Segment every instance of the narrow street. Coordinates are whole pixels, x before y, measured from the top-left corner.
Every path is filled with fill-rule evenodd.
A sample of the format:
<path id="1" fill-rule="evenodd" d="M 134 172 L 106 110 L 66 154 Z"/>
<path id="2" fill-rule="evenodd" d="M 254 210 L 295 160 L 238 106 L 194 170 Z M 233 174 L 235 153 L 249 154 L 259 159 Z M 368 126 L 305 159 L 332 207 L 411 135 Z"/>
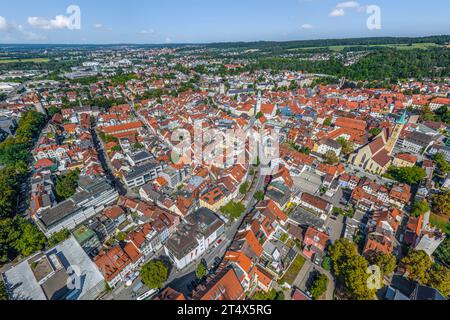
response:
<path id="1" fill-rule="evenodd" d="M 94 124 L 91 130 L 94 146 L 98 154 L 99 161 L 100 161 L 106 176 L 116 190 L 118 190 L 119 194 L 123 196 L 127 194 L 127 189 L 123 185 L 121 181 L 113 174 L 113 169 L 108 157 L 106 153 L 105 147 L 103 143 L 99 138 L 95 129 Z"/>

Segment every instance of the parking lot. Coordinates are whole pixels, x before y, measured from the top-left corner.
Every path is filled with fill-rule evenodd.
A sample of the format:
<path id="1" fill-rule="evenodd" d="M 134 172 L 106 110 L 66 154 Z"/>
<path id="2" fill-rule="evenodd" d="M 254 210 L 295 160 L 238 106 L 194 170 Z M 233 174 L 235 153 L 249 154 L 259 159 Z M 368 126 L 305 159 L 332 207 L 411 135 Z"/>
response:
<path id="1" fill-rule="evenodd" d="M 325 228 L 327 232 L 330 236 L 331 241 L 333 242 L 338 240 L 341 238 L 344 231 L 344 226 L 345 228 L 344 221 L 344 216 L 340 215 L 336 216 L 338 217 L 328 218 L 325 224 Z"/>

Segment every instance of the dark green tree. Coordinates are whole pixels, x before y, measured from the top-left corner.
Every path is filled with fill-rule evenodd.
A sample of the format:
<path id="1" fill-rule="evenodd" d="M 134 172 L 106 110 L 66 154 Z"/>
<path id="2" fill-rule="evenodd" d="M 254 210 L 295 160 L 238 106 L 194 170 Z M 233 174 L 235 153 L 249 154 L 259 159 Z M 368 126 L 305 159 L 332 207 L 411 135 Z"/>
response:
<path id="1" fill-rule="evenodd" d="M 250 186 L 248 182 L 247 181 L 243 183 L 240 187 L 239 192 L 243 195 L 247 193 L 249 189 Z"/>
<path id="2" fill-rule="evenodd" d="M 346 295 L 349 299 L 360 300 L 372 300 L 375 296 L 375 291 L 369 288 L 367 284 L 368 283 L 369 275 L 367 272 L 369 264 L 367 260 L 358 254 L 357 246 L 352 242 L 346 239 L 337 240 L 331 250 L 331 254 L 330 256 L 333 263 L 333 271 L 339 282 L 343 287 Z"/>
<path id="3" fill-rule="evenodd" d="M 414 217 L 418 217 L 426 213 L 430 210 L 430 207 L 427 201 L 426 200 L 420 201 L 418 200 L 414 202 L 414 203 L 411 210 L 411 216 Z"/>
<path id="4" fill-rule="evenodd" d="M 423 251 L 412 250 L 407 257 L 402 260 L 402 263 L 407 270 L 409 279 L 417 281 L 422 284 L 426 285 L 428 282 L 430 276 L 429 271 L 433 265 L 433 263 L 429 256 Z"/>
<path id="5" fill-rule="evenodd" d="M 142 267 L 140 273 L 143 283 L 151 289 L 161 289 L 163 286 L 165 281 L 167 281 L 168 275 L 168 269 L 162 261 L 158 260 L 153 260 L 148 263 Z"/>
<path id="6" fill-rule="evenodd" d="M 400 168 L 393 166 L 391 166 L 388 170 L 387 174 L 390 176 L 395 180 L 399 182 L 404 183 L 411 185 L 414 185 L 419 183 L 424 179 L 425 179 L 427 175 L 425 170 L 416 166 L 412 167 L 408 167 Z"/>
<path id="7" fill-rule="evenodd" d="M 450 296 L 450 269 L 445 267 L 441 265 L 436 264 L 432 269 L 430 273 L 430 278 L 428 284 L 429 286 L 439 290 L 440 293 L 447 297 Z"/>
<path id="8" fill-rule="evenodd" d="M 325 152 L 327 153 L 323 156 L 324 160 L 325 163 L 330 165 L 334 165 L 338 163 L 339 163 L 339 159 L 336 154 L 335 152 L 330 150 L 331 151 Z"/>
<path id="9" fill-rule="evenodd" d="M 260 190 L 261 191 L 257 191 L 254 196 L 255 199 L 259 201 L 260 201 L 264 200 L 265 194 L 264 196 L 264 192 Z"/>
<path id="10" fill-rule="evenodd" d="M 311 292 L 312 296 L 315 300 L 319 299 L 327 290 L 328 282 L 329 281 L 327 276 L 322 274 L 318 274 L 315 278 L 309 290 Z"/>
<path id="11" fill-rule="evenodd" d="M 74 195 L 78 186 L 79 174 L 81 173 L 78 171 L 73 171 L 66 175 L 58 176 L 57 175 L 56 182 L 56 186 L 55 188 L 57 197 L 61 200 L 65 200 L 69 198 Z"/>
<path id="12" fill-rule="evenodd" d="M 391 254 L 387 254 L 380 252 L 373 255 L 370 260 L 372 265 L 374 265 L 379 266 L 383 275 L 388 276 L 392 274 L 395 270 L 397 267 L 397 262 L 395 257 Z"/>
<path id="13" fill-rule="evenodd" d="M 52 235 L 48 240 L 48 247 L 52 248 L 68 239 L 70 236 L 71 235 L 69 231 L 65 229 L 62 230 Z"/>
<path id="14" fill-rule="evenodd" d="M 15 244 L 15 248 L 22 256 L 27 257 L 43 249 L 47 239 L 45 237 L 43 233 L 39 231 L 37 227 L 29 222 L 21 219 L 18 223 L 20 233 L 20 237 L 16 240 Z"/>
<path id="15" fill-rule="evenodd" d="M 198 279 L 202 279 L 205 278 L 208 273 L 207 269 L 204 263 L 202 261 L 198 266 L 196 270 L 196 276 Z"/>
<path id="16" fill-rule="evenodd" d="M 7 291 L 4 283 L 0 279 L 0 301 L 5 301 L 9 300 Z"/>

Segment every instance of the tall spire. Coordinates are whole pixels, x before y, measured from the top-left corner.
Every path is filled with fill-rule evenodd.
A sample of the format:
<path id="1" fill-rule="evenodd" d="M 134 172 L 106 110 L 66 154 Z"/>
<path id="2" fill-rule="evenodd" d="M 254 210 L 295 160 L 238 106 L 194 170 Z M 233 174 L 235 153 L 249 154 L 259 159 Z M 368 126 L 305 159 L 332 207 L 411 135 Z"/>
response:
<path id="1" fill-rule="evenodd" d="M 405 109 L 404 112 L 401 118 L 401 120 L 400 118 L 397 122 L 397 124 L 402 125 L 406 125 L 407 123 L 407 112 Z"/>

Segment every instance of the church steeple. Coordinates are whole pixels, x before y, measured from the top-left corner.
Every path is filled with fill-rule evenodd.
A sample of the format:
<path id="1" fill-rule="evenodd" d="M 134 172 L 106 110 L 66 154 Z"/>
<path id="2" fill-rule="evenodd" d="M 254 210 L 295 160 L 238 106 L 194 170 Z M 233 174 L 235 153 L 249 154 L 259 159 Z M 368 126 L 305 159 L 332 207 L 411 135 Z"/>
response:
<path id="1" fill-rule="evenodd" d="M 407 111 L 405 110 L 402 116 L 397 122 L 398 125 L 406 125 L 407 123 Z"/>
<path id="2" fill-rule="evenodd" d="M 401 133 L 403 129 L 407 123 L 407 111 L 405 110 L 402 116 L 399 120 L 396 121 L 396 124 L 391 135 L 390 136 L 385 147 L 385 148 L 388 152 L 389 155 L 392 155 L 392 153 L 400 137 Z"/>

